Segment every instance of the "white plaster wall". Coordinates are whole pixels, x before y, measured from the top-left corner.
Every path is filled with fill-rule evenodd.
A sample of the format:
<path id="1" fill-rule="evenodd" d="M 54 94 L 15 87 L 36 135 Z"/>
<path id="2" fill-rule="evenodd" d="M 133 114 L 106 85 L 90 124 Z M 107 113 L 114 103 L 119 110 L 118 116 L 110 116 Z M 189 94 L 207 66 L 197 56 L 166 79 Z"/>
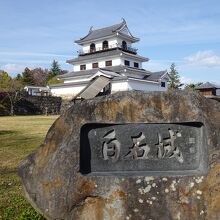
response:
<path id="1" fill-rule="evenodd" d="M 112 85 L 112 93 L 114 93 L 120 91 L 136 90 L 143 91 L 165 91 L 168 89 L 164 87 L 163 86 L 162 88 L 160 84 L 138 81 L 130 81 L 114 82 L 113 80 Z"/>
<path id="2" fill-rule="evenodd" d="M 160 82 L 159 84 L 146 82 L 138 81 L 129 81 L 128 84 L 129 90 L 133 90 L 146 91 L 166 91 L 166 88 L 165 87 L 161 87 Z"/>
<path id="3" fill-rule="evenodd" d="M 80 65 L 74 65 L 73 70 L 74 72 L 79 71 L 80 71 Z"/>
<path id="4" fill-rule="evenodd" d="M 90 44 L 86 44 L 82 46 L 83 53 L 84 51 L 85 53 L 89 51 L 90 49 Z"/>
<path id="5" fill-rule="evenodd" d="M 98 62 L 99 63 L 99 67 L 102 68 L 106 67 L 105 66 L 105 61 L 112 60 L 112 66 L 116 66 L 121 65 L 122 61 L 123 60 L 119 57 L 115 58 L 110 58 L 112 57 L 108 58 L 107 58 L 103 60 L 93 60 L 93 62 L 90 61 L 90 62 L 79 64 L 74 65 L 74 72 L 79 71 L 80 71 L 80 65 L 85 64 L 86 66 L 86 70 L 88 70 L 92 69 L 92 63 Z M 102 57 L 101 59 L 103 59 Z"/>
<path id="6" fill-rule="evenodd" d="M 130 41 L 123 39 L 120 37 L 115 37 L 113 38 L 100 40 L 95 41 L 95 39 L 93 42 L 95 45 L 97 49 L 101 49 L 102 47 L 102 45 L 103 41 L 107 40 L 109 44 L 109 48 L 114 47 L 117 45 L 115 44 L 122 45 L 122 41 L 125 40 L 127 44 L 128 47 L 132 47 L 132 43 Z M 90 45 L 91 43 L 87 44 L 84 44 L 82 47 L 82 49 L 84 52 L 88 52 L 90 49 Z"/>
<path id="7" fill-rule="evenodd" d="M 92 63 L 86 63 L 86 70 L 92 69 Z"/>
<path id="8" fill-rule="evenodd" d="M 111 87 L 112 85 L 112 93 L 114 93 L 120 91 L 136 90 L 143 91 L 166 91 L 167 89 L 167 87 L 161 87 L 160 83 L 158 84 L 151 83 L 147 82 L 137 81 L 121 81 L 117 82 L 113 81 Z M 54 96 L 59 96 L 65 98 L 71 98 L 78 94 L 82 89 L 84 89 L 87 84 L 83 85 L 78 85 L 66 87 L 61 87 L 51 88 L 51 94 Z"/>
<path id="9" fill-rule="evenodd" d="M 220 89 L 217 89 L 216 91 L 216 95 L 219 96 L 220 96 Z"/>
<path id="10" fill-rule="evenodd" d="M 117 38 L 110 38 L 112 39 L 107 39 L 100 41 L 101 40 L 95 41 L 93 41 L 94 45 L 95 43 L 96 49 L 102 49 L 102 47 L 103 41 L 107 40 L 109 45 L 109 48 L 114 47 L 116 47 L 117 42 Z M 91 43 L 87 44 L 84 44 L 82 47 L 82 49 L 84 52 L 88 52 L 90 49 L 90 45 Z"/>
<path id="11" fill-rule="evenodd" d="M 108 58 L 104 60 L 100 61 L 98 61 L 100 69 L 101 68 L 107 67 L 105 65 L 105 61 L 113 60 L 112 61 L 112 66 L 116 66 L 121 65 L 122 61 L 121 57 L 116 57 L 118 58 Z"/>
<path id="12" fill-rule="evenodd" d="M 112 59 L 112 66 L 117 66 L 121 64 L 121 58 L 115 58 L 117 59 Z"/>
<path id="13" fill-rule="evenodd" d="M 128 82 L 127 81 L 121 82 L 114 82 L 113 80 L 111 87 L 112 85 L 112 93 L 114 93 L 120 91 L 125 91 L 129 90 L 128 86 Z"/>
<path id="14" fill-rule="evenodd" d="M 120 45 L 122 45 L 122 42 L 123 40 L 126 41 L 128 47 L 132 47 L 132 43 L 130 41 L 117 37 L 117 43 Z"/>
<path id="15" fill-rule="evenodd" d="M 65 79 L 64 82 L 65 83 L 80 82 L 84 82 L 88 81 L 88 78 L 84 78 L 74 79 L 68 78 L 70 79 Z"/>
<path id="16" fill-rule="evenodd" d="M 124 66 L 124 61 L 126 60 L 130 61 L 130 67 L 134 67 L 134 62 L 137 62 L 139 65 L 139 69 L 143 68 L 142 67 L 142 62 L 138 61 L 139 60 L 131 59 L 124 58 L 123 57 L 122 62 Z"/>
<path id="17" fill-rule="evenodd" d="M 117 39 L 116 38 L 113 38 L 109 39 L 105 39 L 108 41 L 109 47 L 109 48 L 113 48 L 116 47 L 117 41 Z M 102 48 L 102 44 L 104 40 L 102 41 L 100 41 L 97 45 L 98 48 Z"/>
<path id="18" fill-rule="evenodd" d="M 78 85 L 80 86 L 75 85 L 73 88 L 73 86 L 67 87 L 60 88 L 62 87 L 51 88 L 51 92 L 52 96 L 68 97 L 73 97 L 73 96 L 78 94 L 83 88 L 85 88 L 86 85 L 80 85 L 82 86 Z"/>
<path id="19" fill-rule="evenodd" d="M 99 64 L 99 68 L 104 68 L 105 66 L 105 61 L 99 61 L 98 64 L 99 62 L 98 66 Z"/>
<path id="20" fill-rule="evenodd" d="M 72 98 L 76 95 L 83 89 L 84 89 L 86 85 L 81 85 L 83 86 L 78 85 L 80 86 L 74 86 L 59 88 L 51 88 L 51 92 L 52 96 L 57 96 L 65 98 Z M 113 82 L 112 85 L 112 93 L 114 93 L 120 91 L 127 91 L 129 89 L 128 86 L 128 82 Z"/>

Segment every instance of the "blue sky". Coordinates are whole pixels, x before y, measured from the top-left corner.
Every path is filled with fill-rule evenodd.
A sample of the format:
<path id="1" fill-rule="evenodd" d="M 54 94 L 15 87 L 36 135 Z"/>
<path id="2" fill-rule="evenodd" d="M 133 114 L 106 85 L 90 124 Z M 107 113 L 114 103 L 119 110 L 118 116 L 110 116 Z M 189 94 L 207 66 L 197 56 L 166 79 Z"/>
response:
<path id="1" fill-rule="evenodd" d="M 24 0 L 15 1 L 13 0 L 0 0 L 0 69 L 4 69 L 12 75 L 19 73 L 27 66 L 31 68 L 38 67 L 42 67 L 49 68 L 53 59 L 58 60 L 62 68 L 71 70 L 72 66 L 65 63 L 66 60 L 72 58 L 77 55 L 78 46 L 72 42 L 77 39 L 86 35 L 90 26 L 98 28 L 121 22 L 121 18 L 124 17 L 132 34 L 140 38 L 140 42 L 134 45 L 138 50 L 139 54 L 150 58 L 149 62 L 144 64 L 145 68 L 153 71 L 169 69 L 171 63 L 175 62 L 182 79 L 185 83 L 210 81 L 220 84 L 220 0 L 145 0 L 114 0 L 108 1 L 92 0 L 94 1 L 82 0 L 77 1 L 69 0 L 40 0 L 36 1 Z"/>

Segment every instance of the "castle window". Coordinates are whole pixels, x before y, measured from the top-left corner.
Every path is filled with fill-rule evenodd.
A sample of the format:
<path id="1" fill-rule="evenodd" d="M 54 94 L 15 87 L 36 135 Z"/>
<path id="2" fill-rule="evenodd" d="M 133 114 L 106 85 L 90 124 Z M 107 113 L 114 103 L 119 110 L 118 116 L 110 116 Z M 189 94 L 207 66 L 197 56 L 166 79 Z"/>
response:
<path id="1" fill-rule="evenodd" d="M 161 87 L 166 87 L 166 83 L 165 82 L 161 82 Z"/>
<path id="2" fill-rule="evenodd" d="M 93 63 L 92 66 L 94 68 L 98 68 L 98 61 L 97 63 Z"/>
<path id="3" fill-rule="evenodd" d="M 135 68 L 139 68 L 139 63 L 135 62 L 134 61 L 134 66 Z"/>
<path id="4" fill-rule="evenodd" d="M 82 65 L 80 65 L 80 70 L 86 70 L 86 65 L 84 64 Z"/>
<path id="5" fill-rule="evenodd" d="M 93 42 L 90 46 L 90 52 L 95 52 L 96 51 L 95 44 Z"/>
<path id="6" fill-rule="evenodd" d="M 103 50 L 108 49 L 108 41 L 104 41 L 102 46 Z"/>
<path id="7" fill-rule="evenodd" d="M 126 60 L 124 60 L 124 64 L 127 66 L 130 66 L 130 61 Z"/>
<path id="8" fill-rule="evenodd" d="M 127 45 L 126 41 L 122 41 L 122 49 L 127 50 Z"/>
<path id="9" fill-rule="evenodd" d="M 110 61 L 106 61 L 105 64 L 107 66 L 112 66 L 112 60 L 108 60 Z"/>

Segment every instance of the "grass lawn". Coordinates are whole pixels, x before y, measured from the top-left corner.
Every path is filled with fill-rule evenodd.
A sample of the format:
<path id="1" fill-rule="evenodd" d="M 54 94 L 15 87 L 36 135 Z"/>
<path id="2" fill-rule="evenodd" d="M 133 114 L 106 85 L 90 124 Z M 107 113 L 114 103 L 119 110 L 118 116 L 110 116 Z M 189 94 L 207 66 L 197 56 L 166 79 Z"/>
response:
<path id="1" fill-rule="evenodd" d="M 39 146 L 43 141 L 48 130 L 52 124 L 58 116 L 16 116 L 12 117 L 0 117 L 0 219 L 10 219 L 8 220 L 16 219 L 23 213 L 31 210 L 30 206 L 23 196 L 22 191 L 21 183 L 19 178 L 17 175 L 17 167 L 20 162 L 31 152 Z M 21 219 L 26 219 L 24 218 L 18 218 Z"/>

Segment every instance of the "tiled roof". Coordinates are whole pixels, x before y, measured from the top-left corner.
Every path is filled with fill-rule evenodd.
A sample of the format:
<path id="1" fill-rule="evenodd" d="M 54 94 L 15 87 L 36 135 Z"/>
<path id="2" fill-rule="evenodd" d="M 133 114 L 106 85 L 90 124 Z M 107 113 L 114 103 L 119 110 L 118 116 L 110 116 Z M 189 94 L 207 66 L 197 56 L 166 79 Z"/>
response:
<path id="1" fill-rule="evenodd" d="M 165 71 L 156 72 L 152 72 L 149 76 L 147 76 L 143 78 L 149 81 L 159 81 L 159 78 L 160 80 L 162 76 L 166 73 L 167 73 L 166 69 Z"/>
<path id="2" fill-rule="evenodd" d="M 76 63 L 93 59 L 103 58 L 108 57 L 119 55 L 122 53 L 122 55 L 127 56 L 132 56 L 134 58 L 141 59 L 143 61 L 147 61 L 150 59 L 141 56 L 139 55 L 134 55 L 123 51 L 118 48 L 114 48 L 114 49 L 104 51 L 97 53 L 88 54 L 83 56 L 79 56 L 73 59 L 65 61 L 68 63 L 72 64 Z"/>
<path id="3" fill-rule="evenodd" d="M 112 78 L 115 77 L 121 76 L 121 74 L 110 70 L 103 69 L 99 69 L 100 72 L 107 75 L 111 76 Z M 97 69 L 97 71 L 98 71 L 98 70 Z"/>
<path id="4" fill-rule="evenodd" d="M 102 37 L 111 35 L 116 31 L 121 28 L 124 24 L 122 21 L 121 23 L 117 24 L 107 27 L 99 29 L 94 30 L 90 29 L 89 33 L 84 37 L 79 40 L 75 41 L 76 43 L 79 42 L 85 41 L 88 40 L 96 39 Z"/>
<path id="5" fill-rule="evenodd" d="M 57 78 L 63 79 L 62 78 L 74 77 L 72 78 L 79 76 L 90 77 L 99 71 L 103 73 L 112 77 L 112 81 L 130 80 L 134 79 L 141 80 L 151 81 L 158 84 L 159 78 L 160 80 L 162 76 L 167 73 L 167 71 L 153 72 L 142 70 L 142 72 L 146 74 L 144 77 L 139 74 L 135 73 L 133 69 L 128 67 L 122 66 L 113 66 L 103 69 L 94 69 L 82 71 L 75 72 L 71 72 L 66 74 L 61 75 Z M 49 85 L 49 87 L 68 87 L 76 85 L 81 85 L 88 84 L 88 81 L 84 81 L 82 82 L 76 82 L 68 83 L 53 85 Z M 133 76 L 132 76 L 126 73 L 132 73 L 133 70 Z"/>
<path id="6" fill-rule="evenodd" d="M 75 72 L 71 72 L 63 75 L 61 75 L 58 77 L 59 79 L 72 78 L 77 78 L 81 76 L 84 78 L 88 78 L 90 77 L 99 71 L 103 72 L 104 74 L 112 76 L 114 78 L 111 80 L 115 81 L 124 79 L 136 79 L 150 81 L 154 82 L 158 82 L 164 74 L 166 74 L 167 71 L 156 72 L 152 72 L 142 69 L 136 69 L 128 67 L 122 66 L 111 66 L 113 67 L 108 67 L 100 69 L 94 69 L 82 71 Z M 81 84 L 81 82 L 77 82 L 77 84 Z M 68 83 L 64 83 L 67 84 L 69 84 L 65 86 L 71 85 Z"/>
<path id="7" fill-rule="evenodd" d="M 126 24 L 125 20 L 124 19 L 121 23 L 106 27 L 98 29 L 93 30 L 91 26 L 89 33 L 84 37 L 79 40 L 74 41 L 77 43 L 82 43 L 86 41 L 90 41 L 92 40 L 101 38 L 114 35 L 115 34 Z M 140 40 L 139 39 L 132 36 L 130 37 L 135 39 L 138 40 Z"/>
<path id="8" fill-rule="evenodd" d="M 149 75 L 150 73 L 150 72 L 143 69 L 137 69 L 129 67 L 118 65 L 120 66 L 113 66 L 109 67 L 101 68 L 101 70 L 113 71 L 113 72 L 122 74 L 123 73 L 138 74 L 138 73 L 144 75 Z M 88 77 L 94 74 L 98 71 L 99 68 L 95 68 L 97 69 L 83 70 L 84 71 L 71 72 L 61 75 L 58 76 L 59 79 L 62 79 L 71 77 L 88 76 Z"/>
<path id="9" fill-rule="evenodd" d="M 124 75 L 122 75 L 118 74 L 117 76 L 114 74 L 106 71 L 105 73 L 104 71 L 105 74 L 113 76 L 114 77 L 110 80 L 113 81 L 130 80 L 142 80 L 151 81 L 155 83 L 157 83 L 160 78 L 159 76 L 158 74 L 155 74 L 155 76 L 159 77 L 159 78 L 154 77 L 155 80 L 148 80 L 146 77 L 145 79 L 138 77 L 131 77 Z M 61 84 L 57 84 L 49 85 L 50 88 L 61 87 L 69 87 L 77 85 L 87 85 L 88 83 L 88 81 L 84 81 L 80 82 L 74 82 Z M 95 73 L 90 75 L 91 76 L 95 74 L 98 70 L 97 69 Z M 152 75 L 154 74 L 153 72 Z"/>
<path id="10" fill-rule="evenodd" d="M 199 90 L 202 89 L 220 89 L 220 85 L 218 85 L 208 82 L 205 83 L 201 85 L 196 87 L 195 89 Z"/>

